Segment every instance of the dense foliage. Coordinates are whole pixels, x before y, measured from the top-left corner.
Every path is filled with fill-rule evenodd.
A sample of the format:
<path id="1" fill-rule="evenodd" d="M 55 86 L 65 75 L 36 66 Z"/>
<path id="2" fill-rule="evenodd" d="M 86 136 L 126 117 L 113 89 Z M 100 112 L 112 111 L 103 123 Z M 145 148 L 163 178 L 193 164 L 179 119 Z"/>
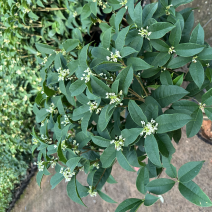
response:
<path id="1" fill-rule="evenodd" d="M 76 4 L 73 2 L 68 3 L 59 1 L 20 1 L 22 0 L 14 1 L 0 0 L 0 56 L 1 60 L 0 65 L 0 119 L 0 205 L 0 211 L 5 211 L 9 203 L 12 199 L 12 192 L 15 186 L 19 184 L 21 179 L 25 177 L 26 171 L 32 159 L 31 148 L 31 130 L 34 125 L 34 116 L 32 111 L 35 95 L 41 88 L 39 85 L 41 81 L 38 70 L 39 66 L 36 58 L 39 54 L 34 48 L 34 44 L 38 41 L 46 43 L 47 41 L 57 45 L 57 40 L 59 39 L 68 37 L 69 31 L 78 25 L 73 17 L 72 12 L 75 12 L 75 8 L 80 9 L 80 2 Z M 62 10 L 57 7 L 63 8 Z"/>

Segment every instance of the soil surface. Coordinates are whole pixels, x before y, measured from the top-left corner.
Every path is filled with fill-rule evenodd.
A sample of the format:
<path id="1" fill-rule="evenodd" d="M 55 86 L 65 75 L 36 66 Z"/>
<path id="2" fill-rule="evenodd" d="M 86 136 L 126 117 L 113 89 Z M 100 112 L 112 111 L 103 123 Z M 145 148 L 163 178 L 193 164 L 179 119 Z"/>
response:
<path id="1" fill-rule="evenodd" d="M 112 204 L 104 202 L 100 197 L 93 197 L 95 198 L 88 197 L 82 199 L 87 206 L 87 208 L 79 205 L 70 200 L 66 192 L 66 184 L 63 180 L 55 189 L 51 190 L 50 182 L 51 176 L 45 176 L 42 181 L 41 190 L 37 184 L 35 176 L 32 178 L 30 183 L 13 209 L 12 212 L 86 212 L 114 212 L 119 203 L 128 198 L 143 198 L 144 196 L 137 191 L 135 184 L 137 175 L 136 173 L 128 172 L 123 169 L 116 163 L 111 173 L 118 183 L 116 184 L 110 184 L 106 183 L 102 191 L 112 197 L 118 204 Z M 196 136 L 187 139 L 185 132 L 185 127 L 182 130 L 182 138 L 178 145 L 173 142 L 177 152 L 173 155 L 172 164 L 178 168 L 185 163 L 192 161 L 199 161 L 206 160 L 200 172 L 194 180 L 208 196 L 212 200 L 212 145 L 203 141 Z M 172 190 L 163 195 L 164 203 L 158 202 L 154 205 L 150 207 L 145 207 L 141 206 L 138 210 L 138 212 L 172 212 L 170 211 L 179 212 L 212 212 L 212 207 L 208 208 L 201 208 L 187 201 L 179 192 L 176 184 Z M 212 35 L 211 31 L 212 27 L 212 0 L 193 0 L 195 1 L 187 5 L 191 7 L 196 8 L 195 13 L 195 26 L 200 22 L 206 31 L 205 36 L 206 41 L 212 46 Z M 85 182 L 87 177 L 84 173 L 80 173 L 77 178 L 81 183 Z M 160 178 L 167 177 L 164 171 Z M 54 173 L 53 169 L 48 170 L 52 173 Z"/>

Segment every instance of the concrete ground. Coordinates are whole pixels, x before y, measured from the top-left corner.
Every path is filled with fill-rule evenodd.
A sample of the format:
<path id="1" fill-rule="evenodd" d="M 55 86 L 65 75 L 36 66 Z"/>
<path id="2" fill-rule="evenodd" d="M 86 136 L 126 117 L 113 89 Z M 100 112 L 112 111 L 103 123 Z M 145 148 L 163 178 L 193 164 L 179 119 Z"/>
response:
<path id="1" fill-rule="evenodd" d="M 42 181 L 42 188 L 40 189 L 36 182 L 35 176 L 32 178 L 30 183 L 15 206 L 12 212 L 93 212 L 114 212 L 119 203 L 120 203 L 127 198 L 143 198 L 143 195 L 138 192 L 135 185 L 137 173 L 128 172 L 123 169 L 117 164 L 113 168 L 112 174 L 118 183 L 116 184 L 107 184 L 103 187 L 103 191 L 114 199 L 118 204 L 112 204 L 104 202 L 99 196 L 94 198 L 88 197 L 82 199 L 87 206 L 87 208 L 79 205 L 70 200 L 66 193 L 66 184 L 63 180 L 55 189 L 51 190 L 51 187 L 49 183 L 51 176 L 45 176 Z M 174 143 L 177 152 L 173 155 L 172 164 L 178 168 L 185 163 L 191 161 L 200 161 L 205 160 L 205 162 L 202 169 L 198 175 L 194 180 L 212 200 L 212 145 L 205 143 L 196 136 L 192 138 L 186 138 L 185 129 L 183 129 L 183 135 L 181 140 L 178 145 Z M 177 185 L 176 184 L 172 190 L 163 195 L 164 203 L 158 202 L 149 208 L 141 206 L 138 210 L 138 212 L 172 212 L 170 211 L 179 212 L 212 212 L 212 207 L 208 208 L 201 208 L 191 203 L 184 198 L 177 189 Z M 196 8 L 195 13 L 195 25 L 200 22 L 206 32 L 206 40 L 212 47 L 212 0 L 194 0 L 189 6 Z M 84 173 L 80 173 L 77 178 L 81 183 L 85 182 L 86 177 Z M 165 171 L 160 177 L 167 177 Z"/>
<path id="2" fill-rule="evenodd" d="M 82 199 L 87 206 L 86 208 L 75 203 L 70 200 L 66 193 L 66 184 L 63 180 L 55 189 L 51 190 L 51 187 L 49 183 L 51 177 L 46 175 L 43 179 L 41 189 L 39 187 L 36 183 L 35 177 L 32 178 L 30 183 L 22 195 L 20 200 L 16 204 L 12 212 L 90 212 L 114 212 L 119 203 L 126 199 L 129 198 L 143 198 L 143 195 L 138 192 L 135 185 L 137 173 L 128 172 L 123 169 L 117 164 L 113 168 L 112 174 L 118 183 L 116 184 L 106 184 L 102 190 L 116 201 L 119 202 L 116 204 L 105 203 L 100 197 L 91 198 L 90 196 Z M 177 152 L 173 155 L 172 164 L 178 168 L 185 163 L 191 161 L 198 161 L 205 160 L 202 170 L 200 172 L 194 180 L 212 200 L 212 145 L 205 143 L 196 136 L 188 139 L 185 134 L 185 129 L 183 129 L 183 135 L 181 140 L 178 145 L 174 143 Z M 155 205 L 148 207 L 141 206 L 138 210 L 138 212 L 168 212 L 172 211 L 189 212 L 211 212 L 212 208 L 201 208 L 189 202 L 182 196 L 178 190 L 177 185 L 170 191 L 163 195 L 164 201 L 163 205 L 159 200 Z M 86 181 L 86 176 L 83 172 L 78 175 L 78 180 L 82 183 Z M 167 177 L 165 171 L 160 177 Z"/>

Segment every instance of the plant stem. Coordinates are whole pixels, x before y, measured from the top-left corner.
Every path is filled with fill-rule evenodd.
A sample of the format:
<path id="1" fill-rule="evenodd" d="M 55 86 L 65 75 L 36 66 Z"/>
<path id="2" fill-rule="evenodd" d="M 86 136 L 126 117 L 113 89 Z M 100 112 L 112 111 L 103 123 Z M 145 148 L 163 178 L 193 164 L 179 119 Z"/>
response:
<path id="1" fill-rule="evenodd" d="M 144 91 L 146 96 L 148 96 L 148 94 L 143 85 L 138 77 L 134 74 L 134 75 L 138 81 Z"/>

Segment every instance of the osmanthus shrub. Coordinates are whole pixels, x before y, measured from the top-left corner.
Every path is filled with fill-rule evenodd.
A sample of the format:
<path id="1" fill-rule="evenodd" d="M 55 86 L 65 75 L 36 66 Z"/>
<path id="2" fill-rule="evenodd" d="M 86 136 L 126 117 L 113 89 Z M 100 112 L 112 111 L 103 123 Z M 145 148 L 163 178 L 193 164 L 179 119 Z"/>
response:
<path id="1" fill-rule="evenodd" d="M 50 183 L 53 189 L 65 178 L 68 196 L 74 201 L 84 206 L 82 197 L 98 195 L 107 202 L 114 203 L 115 201 L 101 191 L 106 182 L 111 183 L 116 182 L 111 173 L 114 164 L 118 162 L 123 169 L 133 172 L 133 167 L 139 167 L 136 185 L 141 197 L 127 199 L 118 206 L 116 212 L 131 210 L 135 211 L 143 204 L 148 207 L 153 204 L 159 199 L 158 195 L 167 193 L 176 183 L 181 194 L 189 201 L 199 206 L 207 207 L 212 206 L 212 202 L 193 180 L 200 170 L 205 161 L 197 161 L 186 163 L 178 170 L 170 163 L 175 150 L 171 139 L 178 143 L 181 137 L 181 128 L 186 125 L 186 132 L 188 137 L 194 136 L 200 129 L 203 118 L 203 111 L 212 120 L 212 85 L 211 81 L 212 71 L 212 49 L 204 40 L 204 31 L 199 23 L 191 32 L 194 22 L 192 9 L 188 8 L 178 12 L 174 10 L 180 5 L 192 1 L 174 1 L 162 0 L 157 3 L 149 4 L 142 8 L 141 2 L 132 0 L 124 1 L 110 0 L 106 2 L 99 1 L 89 1 L 83 7 L 81 17 L 82 24 L 90 18 L 100 17 L 96 9 L 100 8 L 102 13 L 101 20 L 96 18 L 97 22 L 95 27 L 99 27 L 101 32 L 99 38 L 89 43 L 85 40 L 86 35 L 79 32 L 61 44 L 59 49 L 48 45 L 37 43 L 37 49 L 45 59 L 42 63 L 41 75 L 42 79 L 42 91 L 38 93 L 34 107 L 37 123 L 41 123 L 39 135 L 33 130 L 34 149 L 39 149 L 37 182 L 40 186 L 43 175 L 50 175 L 48 170 L 50 166 L 55 167 L 56 174 L 51 178 Z M 77 174 L 83 170 L 87 175 L 87 181 L 82 185 L 77 180 Z M 163 170 L 167 173 L 167 178 L 159 178 Z M 187 69 L 180 69 L 186 65 Z M 201 99 L 195 97 L 201 95 Z"/>

